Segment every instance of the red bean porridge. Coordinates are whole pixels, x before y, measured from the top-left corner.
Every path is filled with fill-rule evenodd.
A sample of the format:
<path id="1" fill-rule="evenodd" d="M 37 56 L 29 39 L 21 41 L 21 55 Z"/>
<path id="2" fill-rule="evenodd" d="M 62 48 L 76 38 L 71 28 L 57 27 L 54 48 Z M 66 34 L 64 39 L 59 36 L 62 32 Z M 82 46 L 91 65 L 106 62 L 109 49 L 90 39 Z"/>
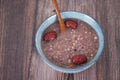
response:
<path id="1" fill-rule="evenodd" d="M 71 20 L 74 21 L 77 23 L 77 27 L 73 29 L 69 28 L 67 28 L 65 32 L 61 33 L 58 31 L 60 31 L 59 28 L 59 23 L 57 22 L 53 24 L 48 28 L 45 31 L 43 36 L 43 38 L 45 34 L 51 31 L 55 31 L 57 35 L 55 39 L 47 42 L 43 39 L 42 42 L 42 49 L 44 53 L 49 60 L 56 65 L 60 66 L 61 67 L 68 68 L 72 68 L 82 65 L 82 64 L 77 65 L 75 64 L 74 63 L 75 60 L 73 60 L 74 58 L 77 59 L 77 57 L 73 57 L 79 55 L 85 55 L 86 57 L 85 59 L 84 57 L 85 62 L 84 60 L 85 63 L 90 61 L 95 56 L 97 52 L 99 43 L 98 42 L 98 37 L 95 31 L 86 23 L 82 21 L 78 20 Z M 83 58 L 84 56 L 81 58 L 84 59 Z"/>

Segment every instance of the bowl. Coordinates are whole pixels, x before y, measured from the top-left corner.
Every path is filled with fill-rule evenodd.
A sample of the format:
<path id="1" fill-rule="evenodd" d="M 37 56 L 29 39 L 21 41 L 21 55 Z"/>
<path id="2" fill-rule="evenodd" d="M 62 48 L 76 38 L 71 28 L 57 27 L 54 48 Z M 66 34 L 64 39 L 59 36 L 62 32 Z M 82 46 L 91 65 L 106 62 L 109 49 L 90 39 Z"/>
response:
<path id="1" fill-rule="evenodd" d="M 85 22 L 89 24 L 96 32 L 99 38 L 99 45 L 98 50 L 94 58 L 90 61 L 85 64 L 78 67 L 72 69 L 60 67 L 54 64 L 46 58 L 46 55 L 45 57 L 43 50 L 42 52 L 41 42 L 44 31 L 44 30 L 52 24 L 56 22 L 57 21 L 57 17 L 58 16 L 54 15 L 45 20 L 40 26 L 36 34 L 35 41 L 36 48 L 38 52 L 38 53 L 41 57 L 42 60 L 51 67 L 56 70 L 61 72 L 68 73 L 75 73 L 83 71 L 91 67 L 98 59 L 101 55 L 102 53 L 102 51 L 104 47 L 104 36 L 102 31 L 99 25 L 94 19 L 87 15 L 79 12 L 67 11 L 69 12 L 62 12 L 61 15 L 63 19 L 66 19 L 71 18 L 80 20 Z"/>

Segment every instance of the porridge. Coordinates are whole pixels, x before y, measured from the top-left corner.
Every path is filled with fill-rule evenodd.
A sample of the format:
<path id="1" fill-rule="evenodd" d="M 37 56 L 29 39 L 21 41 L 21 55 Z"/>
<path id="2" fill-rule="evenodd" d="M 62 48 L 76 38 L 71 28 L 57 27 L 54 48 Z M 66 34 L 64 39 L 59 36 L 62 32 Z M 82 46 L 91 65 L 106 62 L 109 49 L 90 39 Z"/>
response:
<path id="1" fill-rule="evenodd" d="M 70 19 L 66 20 L 65 21 L 66 27 L 66 31 L 62 33 L 60 33 L 59 24 L 60 23 L 56 22 L 46 29 L 43 34 L 43 39 L 41 43 L 42 43 L 42 49 L 46 57 L 53 63 L 58 66 L 66 68 L 74 68 L 78 66 L 82 65 L 88 62 L 92 59 L 93 59 L 97 52 L 99 44 L 98 40 L 99 40 L 97 35 L 95 31 L 86 23 L 82 21 L 78 20 Z"/>

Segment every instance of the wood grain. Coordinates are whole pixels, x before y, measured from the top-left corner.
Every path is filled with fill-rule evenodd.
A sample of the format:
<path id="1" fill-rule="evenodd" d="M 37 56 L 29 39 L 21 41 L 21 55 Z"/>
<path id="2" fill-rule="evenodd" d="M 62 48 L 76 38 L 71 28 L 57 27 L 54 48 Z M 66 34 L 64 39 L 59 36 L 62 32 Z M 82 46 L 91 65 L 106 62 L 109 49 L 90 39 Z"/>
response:
<path id="1" fill-rule="evenodd" d="M 66 11 L 76 11 L 84 13 L 91 16 L 92 17 L 99 23 L 103 31 L 105 38 L 105 47 L 103 53 L 99 59 L 96 64 L 95 64 L 90 68 L 80 73 L 70 74 L 62 73 L 52 69 L 41 60 L 41 58 L 36 51 L 35 44 L 35 35 L 40 25 L 45 19 L 54 14 L 56 13 L 52 11 L 54 10 L 52 3 L 52 0 L 0 0 L 0 80 L 120 80 L 120 67 L 119 69 L 120 63 L 120 53 L 119 55 L 120 49 L 120 35 L 119 37 L 120 31 L 120 8 L 119 10 L 120 4 L 120 0 L 57 0 L 59 5 L 60 10 L 61 12 Z"/>

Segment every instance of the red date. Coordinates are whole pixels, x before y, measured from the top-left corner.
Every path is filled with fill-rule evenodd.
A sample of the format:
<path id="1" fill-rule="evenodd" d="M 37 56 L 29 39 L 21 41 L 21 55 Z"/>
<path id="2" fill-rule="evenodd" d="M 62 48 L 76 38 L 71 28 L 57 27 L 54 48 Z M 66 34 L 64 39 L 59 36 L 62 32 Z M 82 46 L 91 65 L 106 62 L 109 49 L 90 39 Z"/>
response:
<path id="1" fill-rule="evenodd" d="M 69 20 L 65 21 L 66 28 L 67 27 L 73 29 L 75 29 L 77 27 L 77 23 L 75 21 L 71 20 Z"/>
<path id="2" fill-rule="evenodd" d="M 85 55 L 81 54 L 82 55 L 76 55 L 72 57 L 72 60 L 73 64 L 78 65 L 79 65 L 83 64 L 87 62 L 87 57 Z"/>
<path id="3" fill-rule="evenodd" d="M 57 33 L 54 31 L 52 31 L 47 33 L 44 35 L 44 39 L 47 43 L 48 42 L 57 38 Z"/>

